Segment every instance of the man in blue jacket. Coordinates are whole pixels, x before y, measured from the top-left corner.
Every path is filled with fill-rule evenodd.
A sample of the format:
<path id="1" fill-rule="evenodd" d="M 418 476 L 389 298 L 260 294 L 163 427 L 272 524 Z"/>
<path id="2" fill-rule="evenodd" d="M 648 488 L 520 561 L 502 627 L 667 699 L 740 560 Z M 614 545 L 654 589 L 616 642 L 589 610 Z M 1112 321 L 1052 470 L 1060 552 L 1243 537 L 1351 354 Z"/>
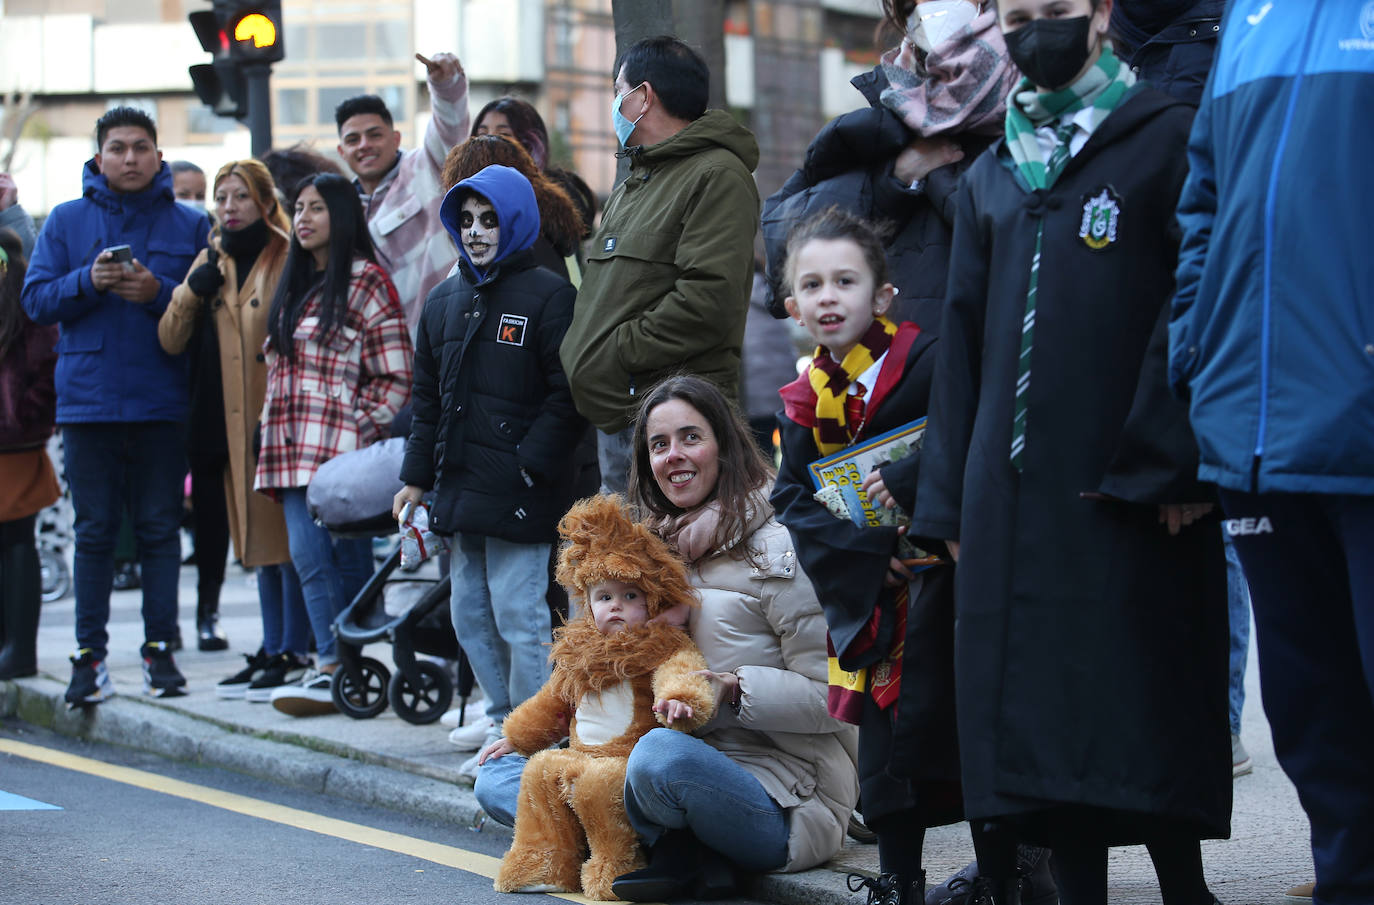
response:
<path id="1" fill-rule="evenodd" d="M 207 238 L 207 216 L 175 202 L 170 169 L 163 164 L 152 119 L 137 109 L 118 106 L 97 121 L 97 153 L 83 171 L 83 197 L 54 207 L 38 237 L 22 293 L 22 304 L 34 322 L 60 325 L 56 375 L 57 421 L 63 430 L 66 471 L 76 515 L 75 587 L 77 648 L 66 699 L 72 707 L 103 701 L 115 691 L 105 666 L 114 546 L 125 507 L 130 512 L 140 553 L 145 639 L 142 649 L 145 691 L 157 697 L 183 694 L 185 683 L 172 658 L 170 644 L 176 633 L 180 547 L 178 534 L 185 469 L 183 427 L 187 412 L 187 377 L 183 358 L 166 355 L 157 339 L 157 321 Z"/>
<path id="2" fill-rule="evenodd" d="M 1370 254 L 1368 204 L 1374 190 L 1368 110 L 1374 99 L 1374 1 L 1339 0 L 1310 4 L 1233 0 L 1190 143 L 1190 174 L 1177 212 L 1183 233 L 1171 332 L 1170 381 L 1188 399 L 1200 453 L 1200 478 L 1218 483 L 1230 533 L 1251 586 L 1264 702 L 1279 762 L 1294 783 L 1310 820 L 1317 903 L 1374 903 L 1374 492 L 1374 254 Z"/>

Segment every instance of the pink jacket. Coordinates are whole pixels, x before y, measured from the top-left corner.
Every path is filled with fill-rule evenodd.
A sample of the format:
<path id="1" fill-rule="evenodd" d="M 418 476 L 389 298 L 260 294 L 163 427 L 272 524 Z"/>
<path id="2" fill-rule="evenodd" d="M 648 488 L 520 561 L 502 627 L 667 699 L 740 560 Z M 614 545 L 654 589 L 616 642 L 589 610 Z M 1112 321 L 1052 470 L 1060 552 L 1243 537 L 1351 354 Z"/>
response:
<path id="1" fill-rule="evenodd" d="M 447 151 L 468 138 L 469 120 L 466 77 L 461 74 L 444 85 L 429 81 L 432 113 L 421 148 L 402 151 L 399 163 L 387 174 L 371 195 L 361 197 L 378 257 L 397 289 L 410 333 L 413 338 L 423 304 L 430 290 L 446 277 L 459 255 L 439 218 L 439 208 L 445 191 L 440 178 Z"/>

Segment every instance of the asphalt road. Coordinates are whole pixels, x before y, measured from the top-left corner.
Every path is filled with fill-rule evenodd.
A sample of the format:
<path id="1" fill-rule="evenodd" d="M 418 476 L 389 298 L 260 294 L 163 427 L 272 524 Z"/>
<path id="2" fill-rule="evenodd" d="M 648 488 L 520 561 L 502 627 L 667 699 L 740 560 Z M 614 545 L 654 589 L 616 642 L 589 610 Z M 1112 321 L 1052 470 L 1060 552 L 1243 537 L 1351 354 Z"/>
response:
<path id="1" fill-rule="evenodd" d="M 528 895 L 515 898 L 495 892 L 490 884 L 507 841 L 481 832 L 286 788 L 226 771 L 186 765 L 131 750 L 81 742 L 9 722 L 0 729 L 0 896 L 5 905 L 195 905 L 312 903 L 530 905 L 558 900 L 586 902 L 581 896 Z"/>

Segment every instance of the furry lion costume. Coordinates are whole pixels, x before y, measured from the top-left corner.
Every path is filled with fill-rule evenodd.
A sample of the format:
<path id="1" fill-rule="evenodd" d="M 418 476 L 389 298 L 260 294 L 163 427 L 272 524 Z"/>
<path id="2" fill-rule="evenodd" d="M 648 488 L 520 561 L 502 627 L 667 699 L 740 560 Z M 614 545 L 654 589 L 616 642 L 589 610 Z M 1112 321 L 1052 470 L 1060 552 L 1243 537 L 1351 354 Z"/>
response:
<path id="1" fill-rule="evenodd" d="M 627 757 L 637 740 L 664 720 L 651 710 L 655 699 L 676 699 L 692 707 L 693 717 L 674 721 L 671 728 L 689 732 L 710 720 L 715 710 L 715 694 L 708 679 L 694 672 L 706 669 L 706 662 L 684 629 L 666 624 L 643 625 L 604 636 L 597 628 L 586 600 L 588 588 L 607 579 L 621 581 L 643 590 L 650 619 L 679 603 L 697 601 L 684 566 L 661 539 L 630 517 L 620 497 L 597 496 L 576 503 L 557 526 L 564 540 L 556 575 L 583 612 L 554 633 L 552 676 L 542 689 L 507 716 L 502 730 L 517 752 L 531 757 L 522 774 L 513 845 L 503 858 L 494 886 L 499 891 L 583 891 L 590 899 L 613 900 L 612 883 L 616 877 L 644 866 L 639 842 L 625 812 L 624 791 Z M 566 733 L 571 741 L 568 749 L 547 749 Z"/>

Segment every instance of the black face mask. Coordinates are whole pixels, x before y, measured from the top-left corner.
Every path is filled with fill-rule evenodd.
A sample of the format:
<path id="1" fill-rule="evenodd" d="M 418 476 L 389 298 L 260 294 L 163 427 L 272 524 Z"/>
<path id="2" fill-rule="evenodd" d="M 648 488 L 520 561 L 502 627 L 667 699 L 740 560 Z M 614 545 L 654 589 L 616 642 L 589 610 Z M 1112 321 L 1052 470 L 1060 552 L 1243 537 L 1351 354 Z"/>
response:
<path id="1" fill-rule="evenodd" d="M 1004 35 L 1010 57 L 1024 75 L 1039 88 L 1058 90 L 1069 85 L 1086 64 L 1090 51 L 1088 43 L 1091 16 L 1059 19 L 1036 19 Z"/>

